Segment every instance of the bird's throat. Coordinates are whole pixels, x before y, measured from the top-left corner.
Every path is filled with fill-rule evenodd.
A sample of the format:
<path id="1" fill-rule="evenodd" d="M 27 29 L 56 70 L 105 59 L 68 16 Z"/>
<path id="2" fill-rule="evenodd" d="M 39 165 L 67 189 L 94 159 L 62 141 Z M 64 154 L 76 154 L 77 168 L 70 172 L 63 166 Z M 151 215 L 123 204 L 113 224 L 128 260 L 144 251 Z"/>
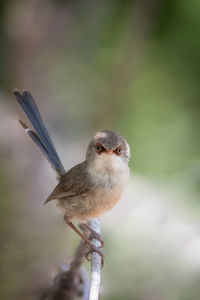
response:
<path id="1" fill-rule="evenodd" d="M 114 181 L 118 182 L 122 180 L 123 181 L 129 176 L 129 172 L 128 163 L 124 162 L 122 158 L 115 155 L 111 155 L 103 154 L 97 157 L 94 161 L 89 163 L 88 166 L 88 171 L 93 179 L 94 180 L 98 182 L 103 182 L 109 180 L 110 182 L 111 178 Z"/>

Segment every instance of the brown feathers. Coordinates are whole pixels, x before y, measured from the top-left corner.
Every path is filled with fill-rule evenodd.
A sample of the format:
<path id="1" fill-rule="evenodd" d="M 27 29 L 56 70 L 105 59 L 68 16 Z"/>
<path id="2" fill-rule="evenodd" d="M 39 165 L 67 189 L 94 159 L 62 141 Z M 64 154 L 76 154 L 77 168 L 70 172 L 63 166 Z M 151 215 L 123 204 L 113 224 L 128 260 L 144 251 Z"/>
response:
<path id="1" fill-rule="evenodd" d="M 84 162 L 77 165 L 72 168 L 66 173 L 61 177 L 60 181 L 44 203 L 45 204 L 50 201 L 56 199 L 65 198 L 67 202 L 68 197 L 82 196 L 86 196 L 88 192 L 92 189 L 94 189 L 94 184 L 92 184 L 91 179 L 86 169 L 86 164 L 87 164 L 84 160 Z"/>
<path id="2" fill-rule="evenodd" d="M 57 206 L 61 208 L 68 220 L 76 219 L 80 221 L 86 221 L 99 216 L 113 207 L 120 198 L 125 186 L 129 174 L 128 161 L 130 155 L 129 150 L 129 146 L 123 137 L 112 132 L 108 131 L 103 131 L 96 134 L 89 145 L 85 161 L 75 166 L 59 178 L 60 181 L 44 203 L 46 203 L 57 198 L 58 201 Z"/>

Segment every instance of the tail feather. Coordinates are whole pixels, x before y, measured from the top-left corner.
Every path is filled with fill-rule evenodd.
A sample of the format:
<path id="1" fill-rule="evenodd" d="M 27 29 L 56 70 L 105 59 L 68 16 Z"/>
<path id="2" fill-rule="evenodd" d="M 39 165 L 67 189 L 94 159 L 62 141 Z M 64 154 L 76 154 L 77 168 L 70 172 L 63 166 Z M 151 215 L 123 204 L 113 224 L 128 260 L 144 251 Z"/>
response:
<path id="1" fill-rule="evenodd" d="M 35 102 L 33 98 L 29 92 L 28 91 L 24 91 L 21 95 L 19 92 L 20 91 L 15 90 L 14 93 L 19 103 L 22 107 L 27 116 L 31 122 L 33 126 L 38 133 L 41 137 L 41 138 L 45 143 L 49 145 L 51 150 L 53 150 L 55 155 L 59 161 L 61 161 L 60 160 L 56 152 L 55 148 L 47 131 L 40 114 Z"/>
<path id="2" fill-rule="evenodd" d="M 28 128 L 26 124 L 20 120 L 19 121 L 20 123 L 27 133 L 39 148 L 52 165 L 55 170 L 60 174 L 64 174 L 65 170 L 63 165 L 56 151 L 52 141 L 48 133 L 41 116 L 39 111 L 32 96 L 31 95 L 28 91 L 24 91 L 21 95 L 20 92 L 16 89 L 15 88 L 14 93 L 14 94 L 18 102 L 24 111 L 34 128 L 36 130 L 34 131 Z"/>
<path id="3" fill-rule="evenodd" d="M 19 119 L 20 120 L 18 120 L 20 124 L 24 129 L 25 131 L 30 137 L 33 141 L 39 148 L 42 152 L 46 158 L 52 165 L 55 170 L 56 165 L 55 167 L 53 164 L 53 162 L 51 162 L 51 158 L 49 156 L 48 150 L 46 149 L 44 145 L 41 141 L 39 137 L 35 131 L 29 128 L 28 127 L 23 121 Z"/>

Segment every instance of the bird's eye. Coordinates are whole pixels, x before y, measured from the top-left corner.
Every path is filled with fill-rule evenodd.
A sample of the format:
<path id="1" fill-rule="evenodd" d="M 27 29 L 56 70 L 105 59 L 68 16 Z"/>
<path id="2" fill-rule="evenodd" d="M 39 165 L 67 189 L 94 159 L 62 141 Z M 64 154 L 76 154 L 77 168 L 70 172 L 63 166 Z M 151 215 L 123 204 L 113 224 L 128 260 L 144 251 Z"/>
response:
<path id="1" fill-rule="evenodd" d="M 118 146 L 115 150 L 115 153 L 118 155 L 120 155 L 122 151 L 122 146 Z"/>
<path id="2" fill-rule="evenodd" d="M 102 152 L 103 148 L 98 142 L 95 147 L 97 153 L 98 153 Z"/>

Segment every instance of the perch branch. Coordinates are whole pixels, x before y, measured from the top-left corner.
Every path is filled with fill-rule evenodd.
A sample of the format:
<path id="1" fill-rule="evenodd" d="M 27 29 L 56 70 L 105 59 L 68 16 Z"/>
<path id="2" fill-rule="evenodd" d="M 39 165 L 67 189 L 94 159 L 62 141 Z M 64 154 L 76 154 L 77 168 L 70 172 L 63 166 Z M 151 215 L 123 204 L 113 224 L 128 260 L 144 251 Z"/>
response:
<path id="1" fill-rule="evenodd" d="M 90 293 L 89 300 L 98 300 L 99 296 L 100 289 L 101 271 L 101 257 L 97 252 L 93 252 L 91 255 L 91 276 Z M 100 219 L 94 219 L 90 221 L 90 227 L 95 231 L 100 234 Z M 93 239 L 92 242 L 96 247 L 100 247 L 100 241 L 95 239 Z"/>
<path id="2" fill-rule="evenodd" d="M 89 288 L 89 280 L 87 275 L 82 266 L 83 261 L 86 253 L 88 249 L 83 241 L 81 241 L 78 246 L 75 253 L 74 257 L 68 269 L 66 270 L 61 270 L 54 278 L 52 287 L 45 292 L 41 298 L 41 300 L 73 300 L 78 297 L 84 300 L 98 300 L 99 296 L 100 287 L 101 271 L 101 256 L 96 252 L 91 253 L 91 283 Z M 95 231 L 100 234 L 100 219 L 94 219 L 90 221 L 90 227 Z M 100 248 L 101 244 L 99 240 L 93 239 L 91 243 Z M 86 233 L 88 231 L 82 226 L 80 226 L 82 230 Z M 90 287 L 90 293 L 88 292 Z"/>
<path id="3" fill-rule="evenodd" d="M 74 257 L 68 269 L 66 270 L 62 270 L 55 276 L 52 287 L 48 290 L 43 295 L 41 299 L 44 300 L 72 300 L 77 297 L 81 297 L 82 299 L 87 300 L 89 296 L 89 280 L 87 275 L 83 268 L 81 267 L 87 250 L 88 250 L 83 241 L 81 241 L 78 246 L 75 253 Z"/>

